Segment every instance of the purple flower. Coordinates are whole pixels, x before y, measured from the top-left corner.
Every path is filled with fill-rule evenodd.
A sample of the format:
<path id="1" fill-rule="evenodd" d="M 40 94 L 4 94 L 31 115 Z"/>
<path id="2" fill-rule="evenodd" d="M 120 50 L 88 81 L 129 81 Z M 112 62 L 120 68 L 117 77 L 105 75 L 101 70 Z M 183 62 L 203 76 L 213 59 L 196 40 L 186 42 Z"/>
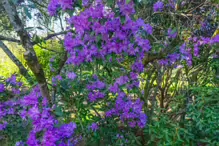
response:
<path id="1" fill-rule="evenodd" d="M 55 60 L 55 58 L 53 56 L 51 59 L 50 57 L 50 62 L 54 62 Z"/>
<path id="2" fill-rule="evenodd" d="M 105 87 L 105 83 L 100 81 L 98 81 L 94 84 L 96 84 L 96 88 L 99 89 L 104 89 Z"/>
<path id="3" fill-rule="evenodd" d="M 3 83 L 2 85 L 0 82 L 0 93 L 4 92 L 5 91 L 5 87 Z"/>
<path id="4" fill-rule="evenodd" d="M 216 35 L 212 40 L 212 44 L 219 43 L 219 35 Z"/>
<path id="5" fill-rule="evenodd" d="M 130 77 L 132 80 L 136 80 L 138 78 L 138 74 L 137 74 L 133 72 L 130 73 Z"/>
<path id="6" fill-rule="evenodd" d="M 67 51 L 72 51 L 70 50 L 77 45 L 73 42 L 76 42 L 74 41 L 72 33 L 68 32 L 70 33 L 67 33 L 64 39 L 64 45 Z"/>
<path id="7" fill-rule="evenodd" d="M 144 66 L 142 62 L 135 62 L 132 66 L 132 71 L 134 71 L 140 73 L 144 71 Z"/>
<path id="8" fill-rule="evenodd" d="M 186 47 L 186 43 L 183 43 L 180 47 L 180 52 L 183 54 L 187 54 Z"/>
<path id="9" fill-rule="evenodd" d="M 160 61 L 159 59 L 159 64 L 162 66 L 168 65 L 168 60 L 166 59 L 161 59 Z"/>
<path id="10" fill-rule="evenodd" d="M 90 102 L 94 102 L 99 99 L 103 99 L 105 96 L 105 94 L 101 92 L 97 91 L 98 92 L 93 92 L 95 93 L 91 92 L 89 93 L 88 97 Z"/>
<path id="11" fill-rule="evenodd" d="M 73 72 L 69 72 L 67 76 L 68 76 L 68 78 L 73 80 L 78 76 Z"/>
<path id="12" fill-rule="evenodd" d="M 126 76 L 122 76 L 116 79 L 116 83 L 121 86 L 122 85 L 126 84 L 129 80 L 130 79 Z"/>
<path id="13" fill-rule="evenodd" d="M 140 113 L 140 119 L 139 117 L 140 121 L 138 122 L 138 126 L 141 128 L 145 127 L 145 126 L 147 122 L 147 118 L 146 114 L 142 113 Z"/>
<path id="14" fill-rule="evenodd" d="M 168 59 L 171 64 L 175 63 L 178 59 L 179 61 L 180 55 L 175 53 L 173 54 L 171 54 L 167 56 Z"/>
<path id="15" fill-rule="evenodd" d="M 116 137 L 120 139 L 123 139 L 125 137 L 123 135 L 117 134 Z"/>
<path id="16" fill-rule="evenodd" d="M 177 32 L 176 32 L 173 30 L 169 28 L 168 31 L 168 38 L 169 38 L 173 39 L 177 37 Z"/>
<path id="17" fill-rule="evenodd" d="M 98 78 L 98 77 L 95 73 L 92 78 L 95 80 L 99 79 Z"/>
<path id="18" fill-rule="evenodd" d="M 140 99 L 138 99 L 134 102 L 127 98 L 125 93 L 124 92 L 120 92 L 118 96 L 116 102 L 115 107 L 110 110 L 106 112 L 106 117 L 110 118 L 110 117 L 114 116 L 118 116 L 122 122 L 128 122 L 129 127 L 133 128 L 138 126 L 138 127 L 142 128 L 146 125 L 147 119 L 147 115 L 142 112 L 143 102 L 140 101 Z"/>
<path id="19" fill-rule="evenodd" d="M 164 7 L 164 6 L 163 2 L 159 1 L 155 3 L 153 7 L 154 12 L 162 11 Z"/>
<path id="20" fill-rule="evenodd" d="M 52 16 L 56 15 L 57 10 L 59 6 L 58 0 L 51 0 L 48 6 L 48 11 L 50 16 Z"/>
<path id="21" fill-rule="evenodd" d="M 153 32 L 153 27 L 149 24 L 145 24 L 143 27 L 146 32 L 151 35 Z"/>
<path id="22" fill-rule="evenodd" d="M 63 10 L 70 9 L 72 9 L 73 4 L 73 0 L 59 0 L 59 4 L 60 4 Z"/>
<path id="23" fill-rule="evenodd" d="M 95 132 L 98 128 L 98 125 L 96 123 L 92 123 L 90 127 L 89 128 L 93 131 Z"/>
<path id="24" fill-rule="evenodd" d="M 150 41 L 147 39 L 143 39 L 139 37 L 138 38 L 137 36 L 136 41 L 138 44 L 142 49 L 142 53 L 147 52 L 151 49 Z"/>
<path id="25" fill-rule="evenodd" d="M 133 128 L 136 126 L 136 122 L 135 121 L 131 121 L 130 123 L 129 121 L 129 125 L 132 129 Z"/>
<path id="26" fill-rule="evenodd" d="M 97 80 L 97 81 L 90 85 L 87 85 L 87 89 L 90 90 L 100 89 L 104 89 L 105 87 L 105 83 L 101 81 Z"/>
<path id="27" fill-rule="evenodd" d="M 113 84 L 115 85 L 111 85 L 109 89 L 110 92 L 115 93 L 119 92 L 119 89 L 118 84 Z"/>
<path id="28" fill-rule="evenodd" d="M 62 6 L 60 7 L 64 10 L 68 9 L 72 9 L 73 4 L 73 0 L 51 0 L 48 6 L 48 11 L 50 16 L 55 16 L 59 7 Z"/>
<path id="29" fill-rule="evenodd" d="M 134 4 L 133 2 L 129 2 L 127 5 L 126 1 L 123 1 L 119 3 L 120 12 L 124 15 L 130 15 L 135 13 Z"/>
<path id="30" fill-rule="evenodd" d="M 82 5 L 85 7 L 89 5 L 90 1 L 91 0 L 82 0 Z"/>
<path id="31" fill-rule="evenodd" d="M 57 141 L 60 139 L 59 135 L 57 133 L 56 129 L 52 129 L 54 130 L 47 130 L 44 134 L 42 141 L 42 145 L 48 146 L 46 145 L 51 146 L 55 146 Z"/>
<path id="32" fill-rule="evenodd" d="M 20 142 L 16 142 L 15 146 L 25 146 L 25 142 L 19 141 Z"/>
<path id="33" fill-rule="evenodd" d="M 38 104 L 38 98 L 41 96 L 40 93 L 38 86 L 36 89 L 35 87 L 35 91 L 34 89 L 29 95 L 24 96 L 24 97 L 21 101 L 22 106 L 26 106 L 24 107 L 29 106 L 33 106 Z"/>
<path id="34" fill-rule="evenodd" d="M 0 124 L 0 131 L 4 130 L 6 128 L 8 123 L 6 122 L 2 123 L 4 124 Z"/>
<path id="35" fill-rule="evenodd" d="M 11 76 L 11 77 L 6 80 L 6 82 L 7 82 L 15 86 L 17 84 L 16 80 L 16 76 L 14 75 Z"/>
<path id="36" fill-rule="evenodd" d="M 22 110 L 19 114 L 22 119 L 25 120 L 26 120 L 27 114 L 26 110 Z"/>
<path id="37" fill-rule="evenodd" d="M 200 50 L 198 46 L 196 44 L 194 47 L 194 56 L 198 57 L 199 55 L 199 50 Z"/>
<path id="38" fill-rule="evenodd" d="M 62 79 L 62 76 L 61 75 L 57 75 L 55 78 L 59 81 L 63 80 Z"/>
<path id="39" fill-rule="evenodd" d="M 75 28 L 77 33 L 82 34 L 83 34 L 85 30 L 89 30 L 90 28 L 90 24 L 91 24 L 88 19 L 89 16 L 84 14 L 86 13 L 85 12 L 83 13 L 79 16 L 74 16 L 70 18 L 68 22 L 70 23 L 68 24 L 73 24 Z"/>
<path id="40" fill-rule="evenodd" d="M 40 146 L 40 143 L 38 139 L 37 141 L 36 134 L 34 131 L 31 131 L 28 138 L 27 142 L 26 142 L 28 146 Z"/>
<path id="41" fill-rule="evenodd" d="M 15 88 L 12 88 L 12 90 L 13 94 L 17 94 L 16 95 L 20 94 L 20 90 Z"/>
<path id="42" fill-rule="evenodd" d="M 75 123 L 71 122 L 71 123 L 63 125 L 60 127 L 59 132 L 62 138 L 67 138 L 71 137 L 74 133 L 74 131 L 77 127 Z"/>
<path id="43" fill-rule="evenodd" d="M 39 118 L 40 116 L 40 112 L 37 106 L 32 107 L 28 112 L 28 116 L 29 115 L 31 119 L 35 120 Z"/>

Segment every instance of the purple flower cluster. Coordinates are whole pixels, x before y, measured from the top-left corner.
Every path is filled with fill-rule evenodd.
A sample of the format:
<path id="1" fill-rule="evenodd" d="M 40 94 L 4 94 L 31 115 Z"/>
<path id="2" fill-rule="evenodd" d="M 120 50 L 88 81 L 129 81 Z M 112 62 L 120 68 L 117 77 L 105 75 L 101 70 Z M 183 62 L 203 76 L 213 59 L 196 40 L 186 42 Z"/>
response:
<path id="1" fill-rule="evenodd" d="M 151 46 L 149 40 L 143 38 L 140 32 L 144 31 L 148 34 L 152 34 L 153 30 L 152 26 L 148 24 L 145 24 L 143 20 L 133 21 L 130 16 L 134 13 L 133 9 L 133 2 L 127 3 L 119 2 L 118 5 L 120 9 L 121 13 L 125 15 L 125 22 L 120 17 L 116 17 L 113 11 L 100 2 L 95 5 L 93 5 L 84 11 L 79 14 L 81 15 L 71 17 L 68 22 L 75 27 L 76 35 L 69 33 L 65 36 L 64 44 L 66 49 L 70 55 L 67 62 L 73 64 L 77 66 L 85 62 L 91 62 L 96 59 L 102 59 L 106 60 L 107 56 L 111 56 L 113 54 L 120 55 L 121 57 L 127 54 L 138 58 L 150 50 Z"/>
<path id="2" fill-rule="evenodd" d="M 106 87 L 106 86 L 104 82 L 98 80 L 94 82 L 94 83 L 87 85 L 87 89 L 91 92 L 88 94 L 89 101 L 92 102 L 93 102 L 99 99 L 103 99 L 105 96 L 105 94 L 99 91 L 102 90 Z"/>
<path id="3" fill-rule="evenodd" d="M 78 76 L 73 72 L 69 72 L 67 75 L 69 79 L 73 80 Z"/>
<path id="4" fill-rule="evenodd" d="M 142 112 L 143 102 L 140 101 L 140 99 L 137 99 L 134 103 L 131 99 L 127 98 L 125 93 L 124 92 L 120 92 L 118 95 L 116 102 L 115 107 L 110 110 L 106 112 L 106 117 L 119 117 L 122 122 L 127 122 L 130 127 L 135 128 L 133 127 L 138 127 L 142 128 L 146 125 L 147 119 L 147 115 Z"/>
<path id="5" fill-rule="evenodd" d="M 5 85 L 4 84 L 1 84 L 0 82 L 0 93 L 5 91 L 6 89 L 6 87 L 5 86 L 6 84 L 8 89 L 8 87 L 9 87 L 14 95 L 19 95 L 20 93 L 20 88 L 22 85 L 22 83 L 17 81 L 17 77 L 14 75 L 11 76 L 11 77 L 5 80 Z"/>
<path id="6" fill-rule="evenodd" d="M 17 85 L 16 77 L 17 76 L 13 75 L 11 77 L 6 80 L 6 82 L 12 85 Z"/>
<path id="7" fill-rule="evenodd" d="M 100 89 L 104 89 L 106 85 L 105 84 L 104 82 L 98 80 L 89 85 L 87 85 L 87 89 L 90 90 Z"/>
<path id="8" fill-rule="evenodd" d="M 52 82 L 53 86 L 57 86 L 58 82 L 63 80 L 62 76 L 60 75 L 58 75 L 52 78 Z"/>
<path id="9" fill-rule="evenodd" d="M 159 1 L 155 3 L 153 7 L 154 12 L 162 11 L 164 7 L 164 6 L 163 2 Z"/>
<path id="10" fill-rule="evenodd" d="M 8 123 L 7 122 L 3 122 L 3 124 L 0 124 L 0 131 L 4 130 L 7 126 Z"/>
<path id="11" fill-rule="evenodd" d="M 95 132 L 97 131 L 99 127 L 98 127 L 97 123 L 92 123 L 90 127 L 89 125 L 89 129 L 90 129 Z"/>
<path id="12" fill-rule="evenodd" d="M 82 5 L 85 7 L 89 5 L 90 4 L 90 0 L 82 0 Z"/>
<path id="13" fill-rule="evenodd" d="M 27 141 L 26 144 L 30 146 L 45 145 L 51 146 L 56 145 L 60 142 L 63 146 L 66 145 L 66 146 L 70 143 L 72 144 L 74 140 L 73 136 L 76 128 L 76 124 L 75 123 L 63 124 L 61 126 L 57 126 L 61 124 L 51 113 L 52 109 L 48 107 L 48 102 L 46 98 L 42 98 L 41 96 L 39 87 L 35 87 L 32 92 L 28 95 L 24 96 L 22 99 L 15 101 L 8 101 L 1 104 L 0 105 L 0 119 L 5 119 L 3 118 L 7 116 L 16 114 L 20 116 L 23 120 L 30 119 L 32 120 L 32 130 L 31 130 Z M 2 124 L 0 124 L 0 130 L 2 130 L 7 127 L 7 123 L 6 121 Z M 37 134 L 41 132 L 43 132 L 43 134 L 41 138 L 37 137 Z"/>
<path id="14" fill-rule="evenodd" d="M 93 102 L 98 100 L 99 99 L 103 99 L 105 96 L 105 94 L 99 91 L 93 91 L 89 93 L 88 97 L 90 102 Z"/>
<path id="15" fill-rule="evenodd" d="M 215 44 L 219 42 L 219 35 L 216 35 L 216 36 L 212 38 L 204 37 L 192 37 L 187 40 L 189 40 L 188 42 L 184 42 L 179 48 L 179 52 L 181 53 L 176 53 L 168 55 L 166 58 L 167 59 L 163 59 L 159 60 L 160 65 L 164 66 L 169 65 L 171 65 L 178 61 L 186 61 L 188 66 L 191 66 L 192 64 L 193 57 L 199 57 L 200 55 L 200 49 L 204 46 L 206 45 L 210 47 Z M 173 31 L 169 29 L 168 32 L 168 36 L 169 38 L 173 38 L 177 36 L 177 34 L 173 33 Z"/>
<path id="16" fill-rule="evenodd" d="M 169 28 L 168 31 L 168 38 L 173 39 L 177 37 L 177 32 L 176 32 L 173 30 Z"/>
<path id="17" fill-rule="evenodd" d="M 51 0 L 48 6 L 48 11 L 50 15 L 51 16 L 55 16 L 57 12 L 57 11 L 61 6 L 62 10 L 73 9 L 73 0 Z"/>
<path id="18" fill-rule="evenodd" d="M 7 120 L 11 120 L 6 117 L 10 116 L 14 116 L 17 112 L 19 116 L 19 113 L 18 112 L 20 108 L 20 103 L 19 101 L 9 100 L 8 101 L 0 103 L 0 131 L 4 130 L 4 129 L 8 127 L 6 126 L 12 122 Z"/>
<path id="19" fill-rule="evenodd" d="M 99 1 L 94 5 L 93 5 L 82 12 L 77 16 L 74 16 L 69 19 L 69 24 L 75 27 L 76 34 L 68 33 L 65 37 L 64 44 L 66 49 L 70 55 L 67 62 L 76 66 L 86 63 L 92 62 L 97 59 L 100 59 L 106 62 L 109 61 L 109 63 L 116 61 L 122 63 L 125 57 L 133 58 L 133 63 L 131 67 L 131 72 L 130 74 L 125 71 L 123 76 L 116 78 L 114 83 L 108 87 L 105 83 L 96 79 L 96 81 L 86 86 L 89 92 L 88 96 L 89 102 L 94 102 L 107 96 L 106 92 L 102 92 L 103 89 L 108 88 L 108 91 L 112 93 L 122 95 L 122 88 L 126 88 L 131 92 L 134 87 L 139 88 L 140 83 L 138 78 L 138 74 L 144 72 L 144 66 L 142 62 L 145 53 L 151 50 L 150 40 L 143 38 L 142 31 L 149 35 L 153 34 L 153 29 L 151 25 L 145 24 L 143 20 L 139 19 L 136 21 L 132 20 L 130 16 L 134 13 L 133 3 L 131 2 L 127 4 L 120 1 L 118 2 L 118 6 L 122 15 L 126 18 L 123 21 L 120 17 L 116 17 L 114 13 L 111 9 L 106 9 L 106 6 Z M 121 104 L 123 105 L 120 110 L 115 104 L 115 108 L 114 108 L 108 112 L 115 111 L 112 116 L 119 116 L 122 121 L 128 123 L 130 127 L 144 127 L 146 123 L 146 116 L 142 110 L 143 103 L 140 102 L 140 99 L 134 102 L 130 98 L 129 100 L 125 95 L 124 100 Z M 117 56 L 117 59 L 112 59 L 113 54 Z M 122 99 L 119 98 L 118 101 Z"/>
<path id="20" fill-rule="evenodd" d="M 191 49 L 186 49 L 186 43 L 185 43 L 181 45 L 180 48 L 180 52 L 182 55 L 182 60 L 186 60 L 187 63 L 190 67 L 192 64 L 192 58 Z"/>
<path id="21" fill-rule="evenodd" d="M 0 83 L 0 93 L 4 92 L 5 91 L 5 87 L 4 84 Z"/>
<path id="22" fill-rule="evenodd" d="M 193 54 L 195 57 L 199 57 L 200 50 L 203 46 L 207 46 L 206 45 L 210 47 L 215 44 L 218 43 L 219 43 L 219 35 L 216 35 L 216 36 L 212 38 L 204 37 L 193 37 L 189 38 L 189 42 L 187 43 L 182 44 L 180 47 L 181 58 L 182 60 L 186 60 L 188 65 L 191 65 L 192 63 Z"/>
<path id="23" fill-rule="evenodd" d="M 128 5 L 126 1 L 122 0 L 118 2 L 118 5 L 120 9 L 121 14 L 126 16 L 127 14 L 128 16 L 134 14 L 135 12 L 134 5 L 135 4 L 131 1 Z"/>

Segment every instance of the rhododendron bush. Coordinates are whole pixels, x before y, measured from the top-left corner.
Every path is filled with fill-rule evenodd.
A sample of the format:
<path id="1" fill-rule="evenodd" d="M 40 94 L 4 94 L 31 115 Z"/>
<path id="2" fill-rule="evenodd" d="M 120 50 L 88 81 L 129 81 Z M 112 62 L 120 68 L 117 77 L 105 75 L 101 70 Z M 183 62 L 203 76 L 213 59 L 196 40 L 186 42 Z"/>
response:
<path id="1" fill-rule="evenodd" d="M 215 51 L 219 41 L 219 35 L 212 36 L 198 35 L 192 32 L 192 28 L 188 28 L 193 35 L 186 36 L 185 32 L 186 24 L 178 24 L 182 27 L 177 27 L 174 21 L 181 21 L 181 19 L 189 19 L 184 10 L 188 10 L 189 4 L 187 1 L 176 2 L 171 0 L 167 1 L 156 1 L 150 2 L 130 0 L 77 0 L 51 0 L 48 5 L 48 14 L 55 18 L 65 13 L 67 22 L 66 34 L 62 41 L 67 54 L 67 58 L 62 69 L 60 71 L 56 65 L 59 55 L 55 55 L 50 60 L 51 71 L 55 75 L 47 80 L 49 87 L 51 99 L 42 94 L 42 86 L 37 84 L 26 90 L 27 85 L 22 85 L 14 75 L 7 79 L 0 80 L 0 95 L 1 99 L 0 110 L 0 133 L 3 135 L 10 135 L 10 130 L 15 129 L 19 135 L 19 129 L 25 129 L 16 140 L 16 146 L 28 145 L 31 146 L 50 146 L 97 145 L 159 145 L 162 138 L 149 138 L 155 131 L 149 129 L 158 125 L 152 125 L 159 121 L 175 121 L 176 126 L 182 131 L 171 135 L 176 135 L 175 139 L 170 136 L 171 141 L 170 145 L 185 145 L 193 143 L 200 143 L 204 141 L 188 140 L 189 134 L 181 139 L 183 126 L 177 124 L 187 119 L 185 117 L 190 114 L 184 114 L 188 107 L 183 104 L 188 100 L 186 96 L 190 96 L 190 90 L 186 90 L 200 81 L 198 79 L 193 81 L 194 74 L 190 75 L 190 71 L 201 65 L 202 66 L 201 62 L 206 62 L 203 58 L 208 51 L 207 59 L 214 57 L 218 57 Z M 147 18 L 141 17 L 141 5 L 148 5 L 150 9 L 146 10 L 153 14 Z M 20 123 L 15 127 L 15 120 Z M 170 18 L 164 15 L 175 15 Z M 173 23 L 165 22 L 165 18 Z M 217 17 L 213 13 L 211 17 Z M 203 68 L 197 69 L 201 72 Z M 204 29 L 205 25 L 200 26 Z M 173 138 L 176 142 L 172 142 Z"/>

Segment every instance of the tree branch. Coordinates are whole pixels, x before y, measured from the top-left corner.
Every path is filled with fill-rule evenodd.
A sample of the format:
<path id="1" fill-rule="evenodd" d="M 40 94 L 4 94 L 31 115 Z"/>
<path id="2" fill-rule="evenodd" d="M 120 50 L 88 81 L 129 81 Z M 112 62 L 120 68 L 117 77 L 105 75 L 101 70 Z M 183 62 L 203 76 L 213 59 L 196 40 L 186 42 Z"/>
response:
<path id="1" fill-rule="evenodd" d="M 23 65 L 16 57 L 15 55 L 14 57 L 14 55 L 6 45 L 0 40 L 0 48 L 2 48 L 2 49 L 7 55 L 16 65 L 18 67 L 21 74 L 22 75 L 28 80 L 26 81 L 31 81 L 29 79 L 31 78 L 30 75 L 29 75 L 27 70 Z"/>
<path id="2" fill-rule="evenodd" d="M 12 38 L 3 36 L 4 35 L 0 35 L 0 40 L 2 41 L 6 41 L 18 43 L 21 43 L 21 41 L 17 39 Z M 61 31 L 63 32 L 54 33 L 47 36 L 42 39 L 45 40 L 45 41 L 57 36 L 62 35 L 67 33 L 69 31 Z M 37 44 L 38 43 L 34 42 L 33 45 Z"/>
<path id="3" fill-rule="evenodd" d="M 60 32 L 51 34 L 44 38 L 42 39 L 47 40 L 48 40 L 59 35 L 62 35 L 67 33 L 69 31 L 64 31 Z"/>
<path id="4" fill-rule="evenodd" d="M 3 41 L 8 41 L 13 42 L 20 43 L 20 40 L 19 40 L 12 38 L 7 37 L 0 35 L 0 40 Z"/>

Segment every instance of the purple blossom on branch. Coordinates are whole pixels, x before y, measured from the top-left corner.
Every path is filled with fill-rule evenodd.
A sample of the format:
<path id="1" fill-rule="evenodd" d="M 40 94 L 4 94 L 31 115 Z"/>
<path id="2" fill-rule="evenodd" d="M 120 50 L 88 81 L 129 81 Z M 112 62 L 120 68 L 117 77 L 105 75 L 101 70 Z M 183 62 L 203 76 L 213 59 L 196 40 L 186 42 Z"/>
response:
<path id="1" fill-rule="evenodd" d="M 73 72 L 69 72 L 67 75 L 69 79 L 73 80 L 78 76 Z"/>
<path id="2" fill-rule="evenodd" d="M 156 2 L 153 6 L 154 13 L 155 12 L 162 11 L 164 7 L 164 6 L 163 2 L 160 1 Z"/>
<path id="3" fill-rule="evenodd" d="M 50 2 L 48 6 L 48 11 L 50 16 L 55 16 L 59 7 L 63 8 L 62 9 L 62 10 L 73 9 L 73 2 L 75 1 L 71 0 L 50 0 Z"/>
<path id="4" fill-rule="evenodd" d="M 176 32 L 173 30 L 169 28 L 168 31 L 168 38 L 169 38 L 173 39 L 177 37 L 177 32 Z"/>
<path id="5" fill-rule="evenodd" d="M 58 0 L 51 0 L 48 6 L 48 11 L 50 16 L 52 16 L 56 15 L 57 10 L 59 6 Z"/>
<path id="6" fill-rule="evenodd" d="M 90 127 L 89 128 L 94 132 L 96 132 L 98 129 L 98 125 L 96 123 L 92 123 Z"/>
<path id="7" fill-rule="evenodd" d="M 2 85 L 0 82 L 0 93 L 4 92 L 5 91 L 5 87 L 3 83 Z"/>
<path id="8" fill-rule="evenodd" d="M 72 8 L 73 4 L 73 0 L 59 0 L 59 4 L 60 4 L 62 9 L 64 10 L 69 9 L 74 9 Z"/>

